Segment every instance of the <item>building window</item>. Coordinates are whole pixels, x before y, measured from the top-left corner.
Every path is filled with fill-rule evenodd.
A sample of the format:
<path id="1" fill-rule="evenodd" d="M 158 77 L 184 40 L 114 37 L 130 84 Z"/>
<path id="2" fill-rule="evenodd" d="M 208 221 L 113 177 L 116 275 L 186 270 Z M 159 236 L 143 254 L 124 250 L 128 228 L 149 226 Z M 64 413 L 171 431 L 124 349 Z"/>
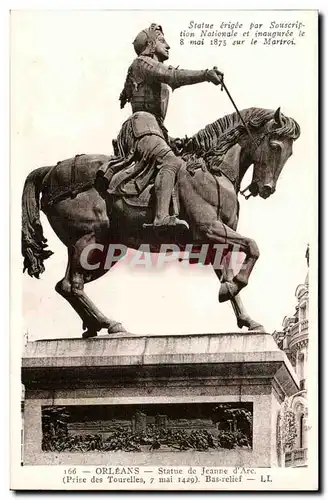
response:
<path id="1" fill-rule="evenodd" d="M 304 414 L 301 414 L 300 419 L 300 427 L 299 425 L 300 431 L 300 448 L 303 448 L 304 444 Z"/>
<path id="2" fill-rule="evenodd" d="M 306 308 L 305 304 L 301 306 L 299 312 L 299 316 L 301 322 L 303 320 L 306 319 Z"/>
<path id="3" fill-rule="evenodd" d="M 304 353 L 298 353 L 297 358 L 297 374 L 300 380 L 304 380 Z"/>

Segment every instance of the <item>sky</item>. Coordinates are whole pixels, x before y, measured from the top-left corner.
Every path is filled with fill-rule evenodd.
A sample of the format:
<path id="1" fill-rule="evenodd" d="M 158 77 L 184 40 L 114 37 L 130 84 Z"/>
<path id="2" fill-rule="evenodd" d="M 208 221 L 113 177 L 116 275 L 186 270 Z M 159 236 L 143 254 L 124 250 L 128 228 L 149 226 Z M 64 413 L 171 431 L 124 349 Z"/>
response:
<path id="1" fill-rule="evenodd" d="M 28 332 L 29 340 L 80 337 L 82 332 L 80 319 L 66 301 L 55 292 L 54 285 L 63 277 L 66 266 L 66 249 L 54 233 L 42 214 L 42 222 L 49 246 L 55 253 L 46 263 L 46 271 L 38 281 L 22 274 L 22 260 L 20 256 L 20 199 L 25 177 L 36 167 L 53 164 L 79 153 L 112 153 L 111 142 L 130 113 L 129 106 L 120 111 L 118 97 L 123 86 L 127 69 L 134 57 L 132 42 L 137 33 L 154 21 L 162 25 L 171 49 L 170 65 L 193 69 L 205 69 L 216 65 L 225 75 L 225 82 L 239 108 L 258 107 L 275 109 L 280 106 L 283 113 L 296 119 L 301 128 L 301 137 L 294 143 L 294 152 L 283 170 L 274 195 L 267 200 L 258 199 L 240 200 L 240 218 L 238 232 L 256 240 L 261 252 L 248 286 L 240 293 L 247 311 L 271 333 L 281 327 L 284 316 L 293 314 L 296 303 L 295 290 L 298 284 L 303 282 L 307 271 L 305 253 L 307 243 L 316 244 L 317 120 L 315 18 L 313 13 L 284 11 L 195 12 L 141 11 L 130 13 L 115 11 L 60 11 L 38 12 L 18 12 L 12 15 L 12 59 L 11 66 L 12 104 L 11 135 L 12 235 L 14 259 L 14 299 L 19 325 L 15 332 L 17 338 Z M 86 286 L 85 291 L 105 314 L 122 322 L 127 330 L 138 335 L 238 332 L 234 315 L 230 303 L 218 304 L 219 282 L 210 267 L 185 266 L 174 262 L 161 271 L 131 270 L 124 262 L 100 279 Z M 240 46 L 190 46 L 187 42 L 180 44 L 180 33 L 192 21 L 214 23 L 216 29 L 223 22 L 240 22 L 246 27 L 250 22 L 260 23 L 301 21 L 305 26 L 305 36 L 297 39 L 295 46 L 268 46 L 247 44 Z M 190 135 L 222 116 L 234 111 L 226 94 L 208 83 L 178 89 L 172 94 L 165 124 L 171 136 Z"/>

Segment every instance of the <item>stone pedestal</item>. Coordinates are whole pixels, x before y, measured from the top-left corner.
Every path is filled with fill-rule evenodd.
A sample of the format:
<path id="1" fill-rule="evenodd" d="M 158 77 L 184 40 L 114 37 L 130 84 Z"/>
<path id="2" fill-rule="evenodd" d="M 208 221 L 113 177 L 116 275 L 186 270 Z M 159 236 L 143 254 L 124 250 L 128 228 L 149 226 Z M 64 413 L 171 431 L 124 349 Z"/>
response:
<path id="1" fill-rule="evenodd" d="M 298 381 L 293 369 L 284 352 L 279 349 L 271 335 L 258 333 L 244 334 L 229 333 L 225 334 L 210 334 L 162 336 L 105 336 L 87 340 L 77 339 L 45 340 L 27 343 L 22 363 L 22 380 L 25 387 L 24 436 L 24 464 L 86 464 L 181 465 L 273 467 L 278 465 L 276 440 L 277 416 L 282 399 L 298 391 Z M 43 406 L 73 406 L 88 407 L 96 405 L 138 405 L 142 408 L 151 405 L 168 405 L 184 403 L 253 403 L 253 444 L 251 449 L 223 449 L 206 452 L 190 451 L 163 452 L 159 450 L 139 453 L 127 452 L 90 452 L 86 453 L 68 452 L 58 453 L 42 451 L 42 435 L 41 412 Z"/>

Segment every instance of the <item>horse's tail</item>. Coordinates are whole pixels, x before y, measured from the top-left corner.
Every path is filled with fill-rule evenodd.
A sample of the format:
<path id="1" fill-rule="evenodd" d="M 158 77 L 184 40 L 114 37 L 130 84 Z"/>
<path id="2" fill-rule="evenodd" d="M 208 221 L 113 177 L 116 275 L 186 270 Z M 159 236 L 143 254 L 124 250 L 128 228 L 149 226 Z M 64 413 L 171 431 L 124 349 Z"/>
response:
<path id="1" fill-rule="evenodd" d="M 40 218 L 40 195 L 42 187 L 42 182 L 46 174 L 51 167 L 40 167 L 31 172 L 26 179 L 23 191 L 22 200 L 22 253 L 24 260 L 24 264 L 23 273 L 26 269 L 29 275 L 38 279 L 40 274 L 44 272 L 45 269 L 43 261 L 52 255 L 52 251 L 46 249 L 47 245 L 46 240 L 43 234 L 43 230 Z"/>

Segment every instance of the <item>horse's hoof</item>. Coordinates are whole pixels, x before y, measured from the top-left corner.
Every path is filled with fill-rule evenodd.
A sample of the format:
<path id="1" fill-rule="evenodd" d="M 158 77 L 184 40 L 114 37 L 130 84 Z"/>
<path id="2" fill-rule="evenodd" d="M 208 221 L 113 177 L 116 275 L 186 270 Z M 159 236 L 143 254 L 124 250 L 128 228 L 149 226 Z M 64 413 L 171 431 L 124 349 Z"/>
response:
<path id="1" fill-rule="evenodd" d="M 232 283 L 231 283 L 226 282 L 221 284 L 219 292 L 219 302 L 221 303 L 232 299 L 235 295 L 233 292 L 233 289 L 235 285 Z"/>
<path id="2" fill-rule="evenodd" d="M 124 333 L 128 333 L 127 331 L 119 321 L 118 323 L 114 323 L 114 324 L 108 327 L 108 334 Z"/>
<path id="3" fill-rule="evenodd" d="M 249 331 L 251 332 L 266 333 L 264 326 L 254 321 L 252 321 L 249 326 Z"/>
<path id="4" fill-rule="evenodd" d="M 237 325 L 240 329 L 244 327 L 250 327 L 250 325 L 252 322 L 252 320 L 247 316 L 240 316 L 237 321 Z"/>
<path id="5" fill-rule="evenodd" d="M 91 337 L 96 337 L 97 335 L 97 330 L 91 329 L 87 329 L 87 330 L 83 332 L 82 337 L 84 339 L 93 338 Z"/>

